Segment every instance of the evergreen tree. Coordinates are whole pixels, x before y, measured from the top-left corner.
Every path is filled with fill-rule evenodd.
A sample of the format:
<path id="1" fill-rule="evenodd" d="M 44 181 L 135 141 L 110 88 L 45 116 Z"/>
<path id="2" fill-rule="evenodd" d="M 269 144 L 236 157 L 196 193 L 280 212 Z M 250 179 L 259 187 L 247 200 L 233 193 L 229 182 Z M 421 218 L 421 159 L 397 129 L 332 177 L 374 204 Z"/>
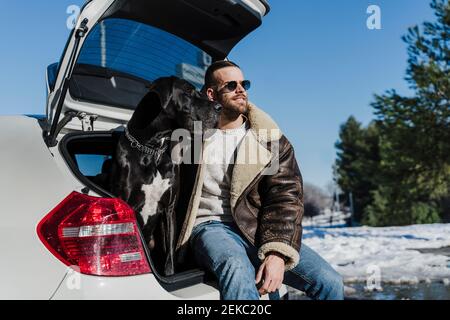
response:
<path id="1" fill-rule="evenodd" d="M 411 97 L 404 97 L 391 90 L 380 96 L 376 96 L 373 105 L 377 119 L 377 124 L 380 130 L 380 185 L 373 195 L 374 202 L 367 208 L 365 222 L 374 225 L 425 223 L 435 222 L 448 213 L 448 200 L 450 196 L 450 18 L 450 5 L 448 0 L 433 0 L 431 5 L 435 12 L 437 19 L 435 23 L 425 22 L 422 31 L 417 26 L 409 29 L 408 34 L 402 38 L 408 45 L 409 60 L 406 80 L 415 94 Z"/>
<path id="2" fill-rule="evenodd" d="M 340 139 L 335 145 L 338 150 L 336 163 L 337 173 L 337 182 L 346 197 L 352 192 L 354 200 L 354 215 L 353 219 L 357 222 L 361 222 L 365 208 L 372 202 L 372 194 L 378 185 L 377 180 L 377 174 L 380 160 L 379 159 L 378 145 L 379 135 L 376 123 L 371 123 L 367 128 L 363 128 L 361 124 L 352 116 L 341 127 L 339 135 Z"/>

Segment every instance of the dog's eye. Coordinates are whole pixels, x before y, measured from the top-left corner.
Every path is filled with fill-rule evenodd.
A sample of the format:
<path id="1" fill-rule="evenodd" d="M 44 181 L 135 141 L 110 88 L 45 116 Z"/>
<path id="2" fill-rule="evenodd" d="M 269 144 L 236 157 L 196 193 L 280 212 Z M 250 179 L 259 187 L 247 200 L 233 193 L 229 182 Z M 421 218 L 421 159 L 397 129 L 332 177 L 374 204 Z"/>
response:
<path id="1" fill-rule="evenodd" d="M 184 94 L 187 95 L 191 96 L 195 93 L 195 89 L 191 86 L 184 86 L 182 90 L 183 90 Z"/>

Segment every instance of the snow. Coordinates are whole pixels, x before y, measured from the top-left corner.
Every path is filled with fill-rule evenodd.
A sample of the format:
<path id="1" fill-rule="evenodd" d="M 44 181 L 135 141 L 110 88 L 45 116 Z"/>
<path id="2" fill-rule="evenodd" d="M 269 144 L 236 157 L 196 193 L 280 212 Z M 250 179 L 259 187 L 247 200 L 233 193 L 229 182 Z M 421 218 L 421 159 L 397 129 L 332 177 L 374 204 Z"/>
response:
<path id="1" fill-rule="evenodd" d="M 351 212 L 333 211 L 329 209 L 325 209 L 323 214 L 312 217 L 304 217 L 302 222 L 303 226 L 329 227 L 330 226 L 337 227 L 346 226 L 346 224 L 351 217 Z"/>
<path id="2" fill-rule="evenodd" d="M 403 227 L 391 227 L 379 228 L 367 227 L 345 228 L 320 228 L 304 227 L 303 242 L 317 252 L 337 270 L 344 278 L 344 282 L 361 282 L 372 283 L 413 284 L 424 282 L 428 283 L 437 281 L 449 286 L 450 272 L 450 257 L 446 256 L 449 251 L 439 250 L 429 250 L 450 247 L 450 224 L 433 224 L 431 225 L 415 225 Z M 422 248 L 422 252 L 416 250 Z"/>

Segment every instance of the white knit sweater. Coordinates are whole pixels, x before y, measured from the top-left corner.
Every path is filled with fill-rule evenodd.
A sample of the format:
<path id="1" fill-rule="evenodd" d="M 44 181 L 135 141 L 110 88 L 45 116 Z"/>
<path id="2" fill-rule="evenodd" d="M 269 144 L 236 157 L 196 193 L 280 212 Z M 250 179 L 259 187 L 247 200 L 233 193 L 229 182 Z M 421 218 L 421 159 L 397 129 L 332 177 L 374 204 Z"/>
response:
<path id="1" fill-rule="evenodd" d="M 200 202 L 195 225 L 211 220 L 229 222 L 233 220 L 231 213 L 230 200 L 230 194 L 231 178 L 236 155 L 237 148 L 247 133 L 249 123 L 245 122 L 242 126 L 236 129 L 222 130 L 217 130 L 208 140 L 208 144 L 204 151 L 204 180 Z"/>

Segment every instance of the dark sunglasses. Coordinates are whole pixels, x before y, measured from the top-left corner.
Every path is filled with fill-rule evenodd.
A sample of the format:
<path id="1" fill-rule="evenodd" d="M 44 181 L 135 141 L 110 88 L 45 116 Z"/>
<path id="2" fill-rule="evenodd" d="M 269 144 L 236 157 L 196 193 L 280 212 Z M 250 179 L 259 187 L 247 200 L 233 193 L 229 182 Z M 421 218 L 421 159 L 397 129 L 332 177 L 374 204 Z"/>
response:
<path id="1" fill-rule="evenodd" d="M 251 87 L 251 82 L 248 80 L 244 80 L 239 82 L 237 81 L 230 81 L 225 84 L 219 91 L 223 93 L 226 93 L 235 91 L 237 89 L 238 83 L 243 87 L 245 91 L 248 91 Z"/>

